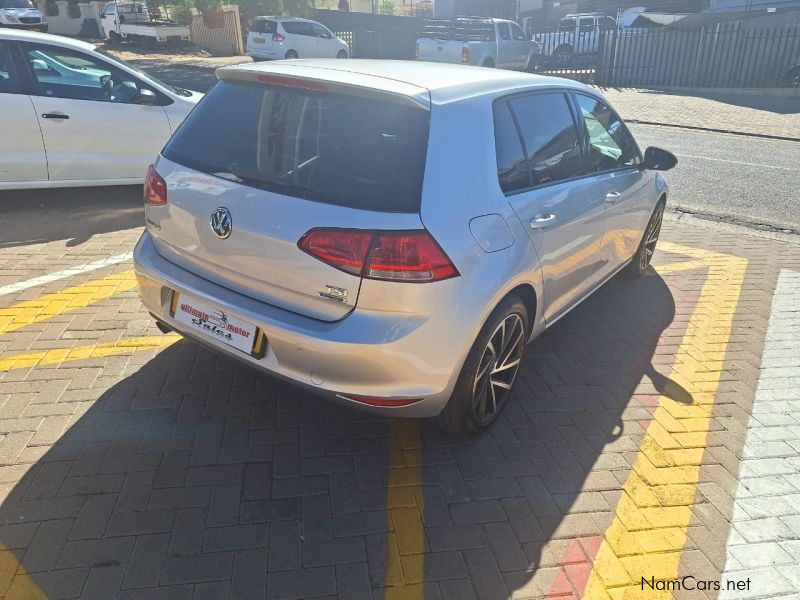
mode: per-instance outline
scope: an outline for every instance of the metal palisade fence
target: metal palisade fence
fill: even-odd
[[[558,32],[540,32],[534,35],[543,48],[538,71],[607,86],[628,87],[746,88],[751,87],[778,87],[790,84],[789,75],[800,66],[800,25],[765,28],[750,28],[744,21],[715,24],[697,29],[662,28],[644,29],[611,29],[576,39]]]

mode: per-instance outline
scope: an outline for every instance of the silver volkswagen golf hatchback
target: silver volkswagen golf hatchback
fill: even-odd
[[[133,255],[142,300],[163,330],[172,330],[263,371],[305,386],[336,401],[385,414],[433,418],[443,428],[464,435],[489,427],[508,400],[528,343],[619,271],[638,277],[647,269],[658,238],[668,190],[658,170],[670,169],[677,160],[667,151],[649,147],[643,155],[620,117],[597,92],[572,81],[485,68],[416,62],[303,60],[221,68],[217,73],[220,80],[184,122],[149,170],[145,189],[146,227]]]

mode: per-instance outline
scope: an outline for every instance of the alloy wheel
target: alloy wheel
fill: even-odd
[[[518,370],[525,346],[525,329],[523,319],[517,313],[509,315],[500,323],[491,336],[481,358],[473,384],[472,400],[474,417],[481,424],[485,424],[493,420],[507,400]]]
[[[649,224],[646,232],[643,251],[640,257],[640,270],[643,271],[649,266],[657,244],[663,219],[664,208],[662,205],[652,217]]]

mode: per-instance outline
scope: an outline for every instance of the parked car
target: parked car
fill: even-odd
[[[390,415],[432,417],[450,432],[471,433],[485,429],[496,419],[511,393],[528,343],[619,271],[635,277],[645,274],[657,242],[668,190],[657,169],[670,169],[677,161],[669,152],[649,147],[643,156],[622,120],[598,93],[578,82],[474,67],[399,61],[315,61],[231,66],[217,70],[220,80],[164,148],[148,175],[145,191],[147,228],[134,250],[134,261],[142,302],[164,330],[173,330],[257,369],[289,380],[344,404]]]
[[[247,37],[247,54],[255,60],[311,58],[347,58],[351,55],[349,45],[323,25],[315,21],[300,18],[267,16],[254,18]]]
[[[1,189],[96,185],[134,184],[142,182],[149,162],[203,95],[167,85],[91,44],[63,37],[22,31],[0,30],[0,185]]]
[[[612,31],[618,28],[617,22],[612,18],[602,14],[587,13],[583,14],[569,14],[560,20],[557,31],[553,32],[535,35],[534,39],[541,45],[542,54],[557,66],[568,66],[574,61],[576,57],[595,54],[599,51],[600,40],[604,32]]]
[[[48,31],[48,26],[46,16],[35,5],[31,0],[0,0],[0,28],[6,27],[14,29],[32,30],[44,32]]]
[[[180,25],[170,20],[153,18],[145,2],[112,2],[106,3],[100,14],[103,36],[113,44],[117,44],[125,40],[152,43],[190,40],[190,31],[188,25]]]
[[[501,19],[489,19],[460,18],[451,20],[435,20],[427,21],[421,32],[416,45],[416,60],[425,61],[468,64],[489,67],[534,70],[540,50],[538,44],[529,39],[515,22]]]

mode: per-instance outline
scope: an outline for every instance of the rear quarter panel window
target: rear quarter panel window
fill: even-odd
[[[495,141],[499,184],[504,193],[510,193],[530,187],[530,178],[525,156],[518,131],[508,106],[507,102],[497,102],[494,107]]]
[[[220,81],[192,112],[164,149],[162,154],[168,159],[191,168],[253,186],[300,198],[368,210],[396,212],[417,212],[419,208],[428,137],[429,112],[405,104],[345,94],[254,84]]]

